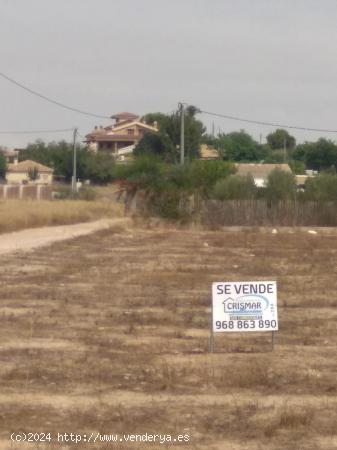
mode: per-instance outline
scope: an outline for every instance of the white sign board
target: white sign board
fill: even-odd
[[[277,302],[277,286],[275,281],[248,281],[246,282],[214,282],[212,288],[212,305],[213,327],[213,332],[247,332],[252,331],[256,332],[267,331],[274,331],[278,330]]]

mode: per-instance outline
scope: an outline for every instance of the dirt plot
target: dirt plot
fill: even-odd
[[[244,450],[337,449],[337,326],[337,232],[314,235],[301,231],[272,234],[271,230],[207,231],[114,226],[113,228],[20,255],[1,256],[0,351],[0,449],[43,448],[114,448]],[[280,330],[277,334],[275,351],[271,352],[271,334],[222,334],[216,336],[216,353],[208,354],[208,332],[211,282],[225,280],[250,280],[277,279],[279,288],[279,314]],[[133,434],[190,435],[190,442],[181,444],[95,443],[25,445],[9,443],[10,432],[22,430],[26,432],[74,433]]]

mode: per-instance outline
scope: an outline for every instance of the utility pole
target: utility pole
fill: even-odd
[[[72,191],[73,197],[77,192],[77,158],[76,143],[76,139],[78,130],[79,129],[75,127],[73,131],[73,167],[72,186]]]
[[[181,127],[180,146],[180,164],[184,166],[185,154],[185,109],[183,103],[182,103],[179,104],[181,117]]]

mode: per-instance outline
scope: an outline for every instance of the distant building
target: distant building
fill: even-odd
[[[319,174],[318,173],[317,171],[310,170],[306,170],[305,173],[306,174],[296,175],[296,184],[299,189],[304,190],[306,181],[315,177]]]
[[[2,154],[3,154],[5,158],[7,163],[13,163],[18,160],[19,152],[21,150],[15,149],[5,149],[5,148],[0,150]]]
[[[218,150],[214,149],[213,147],[209,146],[206,144],[201,144],[200,149],[200,159],[205,160],[216,160],[220,159],[220,156]]]
[[[7,164],[6,178],[7,184],[52,184],[53,180],[53,169],[50,168],[35,161],[29,160],[19,162],[15,161],[16,162]]]
[[[292,172],[288,164],[272,164],[238,163],[235,165],[237,170],[236,175],[245,176],[250,175],[253,177],[255,185],[258,187],[265,187],[267,184],[268,178],[271,172],[275,169],[279,169],[283,171],[288,173],[292,173]]]
[[[150,132],[154,133],[158,132],[158,128],[157,123],[151,124],[147,124],[141,117],[131,113],[123,112],[110,117],[116,121],[113,125],[105,127],[98,127],[96,126],[94,130],[86,136],[85,143],[87,143],[92,151],[97,152],[104,151],[112,154],[116,159],[123,160],[125,156],[131,155],[135,147],[145,134]]]

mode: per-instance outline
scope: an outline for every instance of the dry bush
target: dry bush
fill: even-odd
[[[69,224],[94,220],[103,217],[108,217],[121,215],[119,207],[105,202],[93,202],[66,200],[61,201],[40,201],[18,200],[7,200],[0,202],[0,232],[7,232],[27,228],[55,225]]]
[[[288,428],[309,427],[313,420],[314,415],[314,411],[311,407],[307,407],[295,408],[293,406],[285,405],[283,409],[280,413],[279,420],[279,427],[284,428]]]
[[[256,438],[260,435],[260,431],[256,426],[254,421],[255,417],[259,412],[260,406],[257,401],[251,401],[239,404],[237,404],[235,399],[233,396],[232,403],[225,406],[212,405],[209,409],[206,410],[202,417],[199,418],[199,423],[198,425],[205,435],[216,435],[226,437],[228,438],[229,436],[242,439],[251,438]]]

